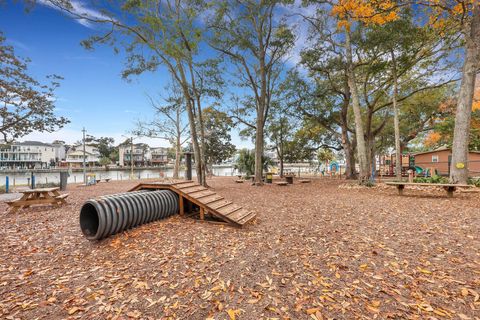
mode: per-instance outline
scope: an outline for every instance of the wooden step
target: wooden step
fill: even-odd
[[[230,201],[222,199],[210,204],[208,204],[208,207],[214,210],[217,210],[228,205],[230,205],[233,203]]]
[[[208,190],[208,189],[202,186],[193,186],[195,187],[190,187],[183,189],[181,189],[181,192],[188,194],[200,191]]]
[[[193,183],[180,184],[182,185],[177,186],[175,185],[176,188],[180,190],[191,187],[199,186],[199,184],[197,183],[191,182]]]
[[[234,204],[233,203],[222,207],[216,211],[221,214],[229,217],[230,219],[230,215],[235,212],[241,209],[242,209],[242,207]]]
[[[227,217],[227,218],[236,222],[240,219],[244,217],[249,213],[246,209],[242,208],[239,209],[241,210],[236,210],[230,214],[225,216]]]
[[[219,200],[223,200],[225,198],[219,195],[215,194],[216,195],[209,196],[202,198],[202,203],[206,205],[208,205],[215,202]]]
[[[216,193],[209,190],[205,190],[200,192],[199,192],[192,195],[191,197],[198,200],[208,196],[216,194]]]
[[[238,223],[242,225],[246,223],[254,218],[255,218],[256,214],[253,212],[248,212],[247,214],[237,220],[237,224]]]

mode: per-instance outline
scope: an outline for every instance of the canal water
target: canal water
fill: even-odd
[[[4,173],[0,172],[0,186],[5,186],[7,175],[9,178],[9,184],[11,187],[18,186],[26,186],[30,184],[32,172],[12,172]],[[173,168],[160,168],[158,169],[134,169],[134,175],[136,179],[161,178],[173,177]],[[87,171],[87,174],[95,174],[95,179],[130,180],[131,170],[119,170],[111,169],[109,170],[97,171],[91,172]],[[36,185],[50,184],[60,184],[60,172],[34,172]],[[232,176],[237,174],[237,171],[232,167],[224,167],[214,167],[213,172],[215,176]],[[68,179],[68,183],[83,183],[83,172],[70,172]],[[180,177],[184,177],[186,172],[181,170],[180,173]],[[193,168],[192,176],[196,175],[195,170]]]

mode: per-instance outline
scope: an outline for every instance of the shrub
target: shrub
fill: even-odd
[[[441,176],[435,175],[431,177],[417,177],[412,180],[416,183],[425,183],[440,184],[444,184],[449,182],[447,178]]]

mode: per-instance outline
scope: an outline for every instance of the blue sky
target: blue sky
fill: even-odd
[[[47,74],[56,74],[65,78],[57,92],[57,114],[68,117],[72,122],[56,133],[33,133],[22,140],[38,140],[49,142],[58,139],[71,143],[81,139],[81,128],[85,127],[87,132],[95,136],[110,136],[115,138],[117,143],[124,139],[122,135],[134,128],[135,119],[146,119],[153,114],[146,94],[155,96],[166,86],[169,80],[168,74],[164,69],[153,73],[148,73],[132,78],[131,82],[124,81],[120,76],[123,66],[123,54],[115,54],[110,46],[100,46],[92,51],[85,50],[79,43],[95,33],[95,27],[72,19],[58,11],[43,5],[38,5],[29,12],[25,12],[22,2],[8,3],[0,8],[0,28],[7,40],[7,44],[14,46],[17,56],[30,58],[29,73],[41,81]],[[251,146],[250,141],[242,141],[234,131],[233,141],[238,147]],[[157,139],[141,139],[154,146],[169,145],[165,142]]]

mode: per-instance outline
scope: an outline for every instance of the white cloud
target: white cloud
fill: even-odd
[[[62,12],[67,13],[62,7],[69,3],[71,7],[68,9],[77,15],[82,17],[101,20],[106,19],[110,19],[109,17],[97,10],[89,8],[80,0],[67,0],[69,1],[61,0],[39,0],[38,2],[43,5]],[[84,26],[89,28],[93,28],[93,23],[85,19],[75,16],[68,14],[71,16],[79,23]]]

